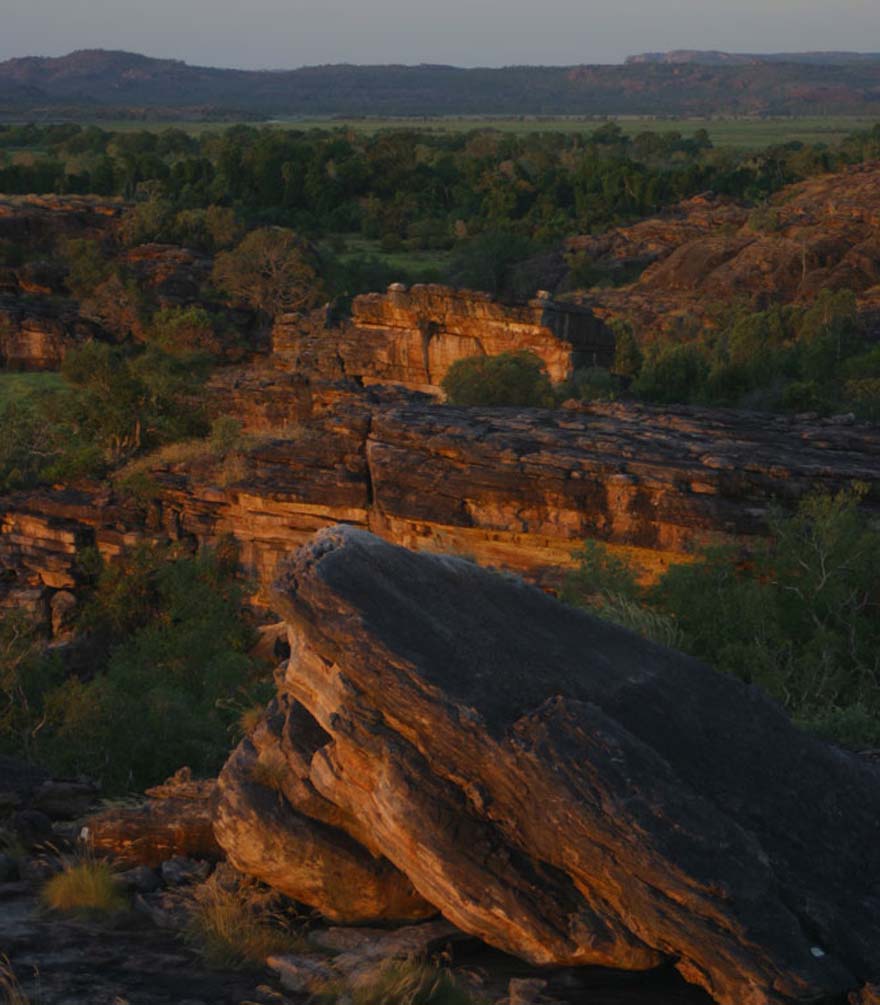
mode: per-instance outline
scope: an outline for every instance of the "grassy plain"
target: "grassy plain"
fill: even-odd
[[[263,123],[241,123],[253,126],[292,129],[344,129],[364,133],[374,133],[382,130],[405,129],[433,133],[464,132],[487,129],[516,134],[539,132],[560,132],[572,134],[591,131],[610,121],[617,121],[627,134],[632,135],[647,131],[665,132],[676,131],[687,137],[705,128],[715,145],[743,149],[759,148],[790,141],[835,144],[851,132],[873,127],[877,120],[866,117],[847,116],[813,117],[724,118],[624,117],[615,118],[564,116],[522,116],[518,117],[464,116],[427,117],[335,117],[278,119]],[[235,123],[176,121],[157,122],[97,120],[91,123],[109,131],[120,131],[180,129],[192,134],[220,131]]]

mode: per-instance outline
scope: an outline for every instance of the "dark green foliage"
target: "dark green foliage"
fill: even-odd
[[[470,406],[501,406],[548,407],[554,403],[553,392],[542,361],[530,351],[518,351],[492,356],[475,356],[456,361],[441,382],[450,404]]]
[[[645,360],[639,375],[633,386],[634,392],[640,397],[656,403],[687,403],[697,399],[709,374],[708,362],[697,346],[685,343],[654,347]]]
[[[671,619],[678,629],[680,647],[719,669],[762,687],[808,727],[856,746],[880,743],[880,594],[876,572],[880,564],[880,536],[859,508],[859,493],[842,493],[836,496],[815,496],[805,499],[794,514],[772,513],[769,540],[753,545],[747,553],[726,549],[705,551],[693,564],[673,566],[652,589],[640,589],[620,561],[594,542],[581,554],[581,567],[568,576],[563,596],[567,601],[596,607],[600,614],[620,596],[638,600],[644,609]]]
[[[63,680],[33,648],[20,657],[16,654],[28,644],[25,635],[2,661],[3,696],[12,695],[5,718],[0,714],[0,746],[33,755],[57,771],[74,774],[84,772],[100,779],[108,792],[139,789],[159,781],[186,763],[198,773],[216,772],[228,751],[240,707],[269,696],[263,669],[247,655],[255,637],[241,616],[242,595],[230,566],[211,553],[173,560],[163,551],[142,547],[99,573],[93,595],[79,621],[94,650],[94,672],[87,678],[69,676]],[[14,639],[15,623],[6,621],[2,631]]]
[[[637,377],[641,370],[644,359],[640,346],[631,326],[625,322],[619,320],[611,322],[611,326],[615,336],[615,358],[612,370],[614,374],[627,380],[631,380]]]
[[[204,364],[191,355],[173,356],[153,347],[139,353],[101,343],[89,343],[65,356],[62,371],[65,381],[63,387],[46,389],[0,405],[4,434],[0,441],[0,489],[7,490],[32,486],[42,481],[68,480],[97,475],[141,452],[173,441],[207,432],[207,423],[193,397],[205,374]]]
[[[63,246],[63,256],[68,268],[66,284],[72,295],[81,301],[93,295],[98,287],[110,277],[112,267],[108,256],[97,241],[86,239],[71,239]]]
[[[577,133],[507,134],[486,129],[456,134],[395,129],[360,135],[340,130],[296,130],[239,126],[191,137],[180,130],[107,132],[94,127],[0,126],[0,147],[25,146],[36,154],[30,161],[0,165],[0,190],[8,193],[89,192],[123,196],[136,202],[121,231],[129,245],[154,240],[179,242],[212,252],[232,247],[240,238],[239,223],[286,226],[311,237],[357,232],[390,250],[448,249],[456,237],[465,242],[501,232],[512,242],[533,241],[541,245],[573,232],[593,232],[649,214],[706,189],[764,204],[769,196],[790,182],[877,156],[877,131],[855,134],[837,149],[789,143],[758,153],[714,150],[705,134],[687,138],[669,129],[629,137],[611,123]],[[466,277],[461,284],[499,290],[497,265],[484,270],[471,249],[462,248],[456,271]],[[585,285],[631,278],[598,262],[573,262]],[[764,228],[768,212],[757,210],[755,222]]]
[[[869,419],[878,414],[878,388],[872,384],[877,362],[867,337],[860,329],[855,296],[849,291],[823,290],[811,306],[777,306],[758,312],[735,310],[717,318],[715,326],[684,342],[657,342],[649,346],[631,389],[639,397],[656,403],[707,404],[801,412],[853,411],[858,416]],[[626,349],[618,334],[618,353]]]
[[[525,299],[534,294],[535,288],[517,267],[541,248],[528,237],[499,230],[487,232],[461,244],[454,253],[448,272],[449,281],[455,286],[488,292],[495,296],[506,295],[513,299]]]

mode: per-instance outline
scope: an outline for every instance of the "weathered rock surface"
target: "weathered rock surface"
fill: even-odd
[[[0,199],[0,239],[33,247],[51,246],[60,237],[81,237],[100,238],[116,225],[126,206],[121,200],[88,196],[33,195],[21,196],[2,195]]]
[[[140,805],[114,807],[89,817],[84,824],[83,835],[96,852],[111,856],[117,863],[128,867],[143,866],[156,867],[173,858],[217,860],[223,855],[213,833],[213,803],[216,783],[212,780],[192,780],[187,768],[182,770],[161,786],[147,790],[148,801]]]
[[[621,317],[631,321],[642,339],[648,340],[701,322],[716,305],[739,302],[758,310],[772,303],[810,303],[821,290],[853,290],[865,319],[874,325],[880,309],[880,242],[877,237],[880,200],[880,162],[869,162],[838,173],[814,177],[778,192],[766,209],[756,214],[736,204],[709,197],[688,200],[664,214],[596,238],[572,239],[570,247],[608,265],[650,265],[634,284],[615,289],[592,291],[576,299],[604,318]]]
[[[319,797],[339,809],[338,831],[355,819],[357,835],[384,854],[455,926],[534,963],[648,969],[667,961],[725,1005],[780,1005],[844,995],[880,972],[880,850],[874,838],[880,805],[877,769],[796,731],[782,711],[757,692],[692,660],[559,603],[532,588],[455,558],[414,554],[352,527],[322,531],[278,580],[274,604],[289,622],[292,656],[279,682],[279,695],[303,708],[275,748],[286,760],[292,783],[283,792],[293,811],[309,817]],[[233,856],[243,835],[219,831],[222,842]],[[253,815],[248,841],[259,835],[260,816]]]
[[[810,491],[837,491],[860,481],[868,486],[864,507],[880,511],[880,433],[873,427],[832,420],[809,420],[717,410],[600,404],[558,411],[384,405],[371,389],[357,405],[346,401],[277,438],[262,437],[244,448],[234,466],[194,460],[155,469],[156,498],[143,505],[124,500],[107,488],[47,491],[6,496],[0,516],[0,606],[25,607],[50,626],[61,594],[66,608],[83,585],[80,554],[94,546],[108,562],[140,540],[216,545],[227,534],[236,539],[243,569],[262,589],[263,604],[280,559],[324,527],[340,522],[368,528],[389,540],[417,549],[468,554],[483,564],[512,569],[551,586],[584,539],[598,539],[619,550],[648,575],[687,558],[689,549],[703,543],[735,540],[764,532],[770,502],[791,506]]]
[[[298,315],[282,317],[273,330],[273,350],[278,359],[287,361],[291,369],[325,380],[353,379],[362,384],[398,384],[414,390],[438,394],[443,377],[455,361],[475,355],[494,355],[515,350],[530,350],[542,359],[553,382],[569,378],[576,366],[611,365],[614,353],[614,335],[587,308],[553,302],[547,294],[521,305],[509,306],[497,302],[488,294],[436,285],[416,285],[409,289],[394,283],[385,294],[364,294],[353,299],[351,320],[335,322],[320,311],[308,319]]]
[[[409,880],[378,852],[371,852],[350,835],[360,833],[355,820],[322,797],[309,781],[310,762],[315,751],[325,745],[329,738],[302,708],[282,700],[282,707],[275,706],[253,736],[242,741],[219,777],[214,830],[232,865],[237,869],[318,910],[331,920],[352,923],[413,920],[435,915],[437,909],[417,894]]]
[[[12,296],[0,296],[0,367],[15,370],[58,370],[66,352],[90,339],[106,338],[99,325],[80,316],[74,304],[67,300],[28,299]]]

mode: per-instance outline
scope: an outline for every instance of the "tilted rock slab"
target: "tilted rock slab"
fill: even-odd
[[[462,930],[538,965],[602,965],[636,970],[672,961],[681,973],[726,1005],[811,1001],[859,987],[880,969],[880,776],[873,767],[796,731],[782,710],[757,691],[685,657],[561,604],[514,578],[490,573],[462,559],[409,552],[352,527],[324,530],[300,551],[276,585],[274,604],[289,623],[292,655],[279,679],[279,703],[230,764],[255,743],[271,747],[289,766],[282,797],[287,811],[313,830],[334,826],[397,866],[422,897]],[[218,837],[235,863],[241,843],[260,841],[261,817],[254,812],[237,832],[218,827]],[[221,798],[249,800],[257,783],[228,768],[221,777]]]

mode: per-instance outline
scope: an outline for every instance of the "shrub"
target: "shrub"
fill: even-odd
[[[41,897],[44,904],[51,910],[67,912],[74,911],[88,911],[111,913],[126,909],[128,903],[108,864],[89,857],[83,857],[66,862],[63,870],[50,878],[42,888]]]
[[[228,751],[231,732],[236,734],[239,707],[267,700],[271,689],[264,667],[248,656],[255,636],[241,614],[242,590],[234,578],[234,558],[223,561],[208,551],[195,558],[173,557],[164,550],[141,547],[99,572],[91,598],[84,605],[78,624],[91,642],[92,672],[88,678],[66,677],[52,661],[27,658],[4,668],[2,701],[14,712],[0,717],[0,745],[14,752],[29,752],[52,769],[70,775],[85,772],[101,780],[107,792],[122,792],[155,784],[186,762],[202,775],[218,770]]]
[[[876,653],[880,650],[880,597],[875,570],[880,566],[880,533],[872,527],[859,507],[859,491],[815,496],[804,499],[795,513],[771,512],[768,538],[749,549],[709,548],[693,563],[671,567],[651,589],[640,588],[631,571],[602,545],[590,542],[581,554],[581,566],[566,577],[562,598],[591,609],[652,639],[681,648],[719,669],[761,687],[784,705],[797,721],[820,734],[857,747],[880,742],[880,694]]]
[[[292,929],[288,920],[280,912],[269,909],[261,900],[256,884],[242,884],[234,889],[226,888],[215,874],[200,887],[184,933],[185,940],[212,966],[229,967],[264,966],[268,956],[305,950],[304,939]]]
[[[628,563],[610,551],[606,545],[595,541],[586,541],[582,550],[573,556],[579,563],[578,567],[566,574],[560,596],[563,601],[576,606],[591,606],[609,596],[636,599],[641,595],[636,575]]]
[[[601,367],[587,367],[575,371],[571,379],[556,387],[556,399],[564,401],[572,397],[585,402],[592,401],[615,400],[620,392],[620,383],[611,372]]]
[[[635,393],[646,400],[664,404],[677,403],[686,403],[696,400],[708,375],[709,367],[707,359],[696,345],[688,343],[664,347],[649,353],[633,386]]]
[[[528,351],[517,351],[493,356],[475,356],[456,361],[449,369],[442,382],[443,389],[451,404],[471,406],[500,406],[547,407],[553,404],[553,393],[545,368],[539,357]]]
[[[98,241],[86,239],[69,239],[63,247],[63,253],[68,269],[66,284],[71,293],[80,301],[92,296],[100,285],[110,278],[112,268]]]
[[[195,355],[219,355],[224,349],[225,345],[231,341],[225,331],[226,326],[223,319],[198,306],[163,308],[154,314],[144,333],[145,339],[169,354],[187,359]]]

